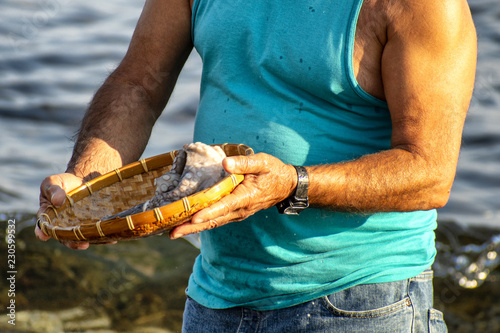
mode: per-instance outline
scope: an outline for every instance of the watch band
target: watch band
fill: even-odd
[[[293,195],[281,202],[276,205],[277,209],[280,214],[291,215],[298,215],[300,212],[309,207],[308,195],[309,179],[306,169],[302,166],[294,166],[297,172],[298,180],[296,189]]]

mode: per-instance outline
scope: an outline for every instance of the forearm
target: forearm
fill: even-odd
[[[410,211],[431,209],[443,206],[447,201],[455,173],[456,161],[446,161],[440,166],[428,159],[418,154],[402,149],[392,149],[387,151],[365,156],[353,161],[336,164],[307,167],[310,179],[309,198],[312,206],[323,207],[338,211],[359,212]]]
[[[455,175],[463,127],[474,84],[476,53],[476,39],[474,27],[466,1],[453,1],[439,2],[426,0],[418,2],[395,2],[391,4],[393,12],[398,14],[389,18],[387,37],[382,57],[381,68],[385,94],[392,121],[391,149],[362,157],[349,162],[307,168],[311,179],[309,194],[311,205],[342,211],[363,212],[404,211],[426,210],[445,206]]]
[[[97,92],[83,120],[68,167],[67,171],[75,174],[83,178],[92,178],[138,159],[141,155],[149,139],[152,128],[159,114],[158,110],[151,103],[147,93],[141,86],[114,79],[110,77]]]
[[[126,55],[121,63],[97,92],[83,120],[71,159],[68,166],[68,171],[81,177],[90,178],[134,161],[140,157],[148,142],[153,126],[166,104],[174,87],[179,74],[192,49],[191,36],[191,12],[188,1],[182,0],[171,0],[165,1],[147,0],[139,20]]]

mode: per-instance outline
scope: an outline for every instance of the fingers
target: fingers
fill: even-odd
[[[56,185],[53,185],[49,187],[48,192],[50,195],[50,200],[52,204],[56,207],[58,207],[62,206],[66,199],[66,193],[61,187]]]
[[[72,249],[77,250],[85,250],[89,248],[90,244],[91,243],[85,242],[69,242],[61,241],[62,244]],[[115,244],[118,242],[116,241],[104,241],[102,242],[98,242],[92,244],[94,245],[106,245]]]
[[[185,236],[189,234],[198,233],[205,230],[209,230],[215,228],[219,226],[218,222],[214,220],[210,220],[210,221],[203,223],[196,224],[192,223],[185,223],[177,227],[170,231],[169,236],[172,239],[177,239],[181,237]]]
[[[90,244],[85,242],[67,242],[61,241],[62,244],[72,249],[79,250],[84,250],[88,248]],[[46,235],[37,225],[35,228],[35,234],[38,239],[42,241],[46,241],[50,239],[51,237]],[[116,243],[116,240],[115,242],[111,242],[103,243],[104,244],[109,244]]]
[[[90,245],[89,243],[79,242],[67,242],[61,241],[62,244],[72,249],[77,250],[84,250],[88,249]]]
[[[283,164],[280,160],[270,155],[261,153],[256,155],[246,156],[234,156],[223,159],[223,165],[227,172],[246,175],[244,181],[235,188],[232,193],[226,196],[217,202],[193,215],[190,223],[184,224],[176,228],[170,233],[170,237],[175,239],[181,237],[190,233],[194,233],[224,225],[231,222],[241,221],[259,211],[270,207],[288,196],[293,182],[289,180],[288,174],[295,173],[295,169],[291,166]]]
[[[70,242],[60,241],[62,244],[72,249],[79,250],[84,250],[88,248],[90,244],[86,242]],[[50,239],[51,237],[47,235],[39,228],[38,224],[37,222],[35,229],[35,234],[38,239],[42,241],[46,241]],[[101,243],[103,244],[113,244],[117,242],[115,241],[111,242]]]
[[[39,216],[45,212],[51,204],[56,207],[59,207],[63,205],[66,199],[66,192],[75,188],[76,188],[82,184],[82,179],[70,173],[62,173],[64,174],[55,175],[48,177],[43,181],[40,187],[40,208],[37,214]],[[73,242],[61,241],[62,244],[72,249],[79,250],[86,250],[91,245],[87,242]],[[51,238],[51,237],[45,234],[39,227],[37,222],[35,229],[35,234],[38,239],[45,241]],[[113,244],[117,241],[107,241],[100,243],[95,244]]]
[[[228,157],[223,160],[223,166],[227,172],[231,173],[240,174],[252,174],[265,173],[269,172],[268,161],[268,155],[260,153],[255,155],[245,156],[236,156]]]
[[[37,214],[38,217],[45,213],[49,206],[59,207],[63,205],[66,199],[66,191],[77,187],[82,184],[82,179],[72,174],[65,173],[62,174],[50,176],[44,179],[40,187],[40,208]],[[89,247],[89,243],[79,243],[61,242],[65,245],[73,249],[85,249]],[[34,231],[37,238],[43,241],[45,241],[51,238],[50,236],[45,234],[39,227],[37,222],[37,224]]]
[[[42,241],[46,241],[52,237],[46,235],[37,225],[35,228],[35,234],[38,239]]]
[[[248,199],[246,194],[240,189],[219,200],[219,201],[207,207],[193,215],[191,222],[195,224],[205,223],[212,220],[216,220],[219,221],[219,226],[227,223],[241,220],[245,215],[244,211],[247,206]]]
[[[82,182],[81,178],[79,178],[71,174],[62,174],[60,175],[55,175],[45,178],[40,187],[40,191],[41,205],[42,203],[42,199],[46,200],[56,207],[61,207],[66,199],[66,191],[74,188],[81,184]]]
[[[294,188],[294,176],[296,179],[296,172],[293,166],[284,164],[281,160],[267,154],[260,153],[252,156],[236,156],[228,157],[223,160],[223,166],[228,173],[245,174],[245,179],[231,193],[215,203],[193,215],[191,221],[175,228],[169,233],[172,239],[178,238],[191,233],[195,233],[224,225],[233,222],[240,221],[252,215],[258,211],[269,208],[290,195]]]
[[[212,229],[229,223],[243,220],[247,216],[254,214],[245,210],[244,195],[236,193],[238,188],[234,192],[208,207],[203,209],[192,216],[191,222],[185,223],[171,230],[169,235],[171,239],[176,239],[190,234]]]

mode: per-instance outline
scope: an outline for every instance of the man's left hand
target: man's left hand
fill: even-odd
[[[189,222],[174,228],[170,233],[170,238],[175,239],[193,233],[215,228],[229,223],[243,220],[261,210],[271,207],[289,197],[295,189],[297,182],[297,173],[293,166],[285,164],[278,159],[268,154],[261,153],[250,156],[235,156],[224,159],[223,165],[227,172],[237,174],[245,174],[245,179],[231,193],[212,205],[196,213]]]

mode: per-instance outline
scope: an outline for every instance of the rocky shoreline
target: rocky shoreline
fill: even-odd
[[[35,239],[32,227],[22,230],[16,237],[16,263],[17,269],[15,290],[16,326],[7,324],[8,315],[3,314],[0,323],[0,331],[8,330],[15,332],[173,332],[180,331],[187,279],[198,250],[186,241],[172,241],[162,235],[126,242],[121,242],[115,245],[93,246],[88,251],[75,251],[63,246],[56,241],[41,242]],[[7,280],[3,279],[0,283],[0,304],[9,304]],[[0,244],[0,253],[7,253],[6,244],[3,240]],[[0,265],[2,272],[7,271],[4,261]]]
[[[467,289],[462,287],[456,279],[452,279],[448,276],[444,277],[434,276],[434,306],[443,312],[450,333],[500,333],[500,266],[490,271],[486,280],[476,288]],[[482,227],[471,228],[460,225],[453,222],[441,221],[436,232],[436,238],[442,249],[448,247],[472,248],[483,244],[493,236],[500,234],[500,229],[495,230]],[[443,257],[448,254],[440,250],[436,262],[443,261]]]
[[[86,251],[73,251],[52,240],[45,243],[36,240],[31,227],[19,231],[16,235],[15,325],[8,324],[9,316],[5,309],[1,309],[0,332],[107,332],[146,332],[157,333],[180,332],[187,280],[194,259],[198,253],[197,249],[184,240],[172,241],[163,236],[155,236],[114,245],[94,246]],[[465,289],[447,277],[435,277],[435,307],[443,311],[450,331],[459,333],[478,332],[492,333],[500,331],[500,272],[498,268],[489,274],[488,279],[476,289]],[[484,229],[461,229],[452,223],[443,222],[437,232],[438,241],[450,242],[448,230],[454,230],[454,240],[466,244],[483,241],[495,231]],[[0,284],[0,304],[9,304],[9,281],[3,278]],[[0,246],[1,253],[7,253],[7,242],[1,241]],[[2,272],[8,272],[5,262],[0,262]],[[5,239],[6,231],[2,228],[0,238]]]

